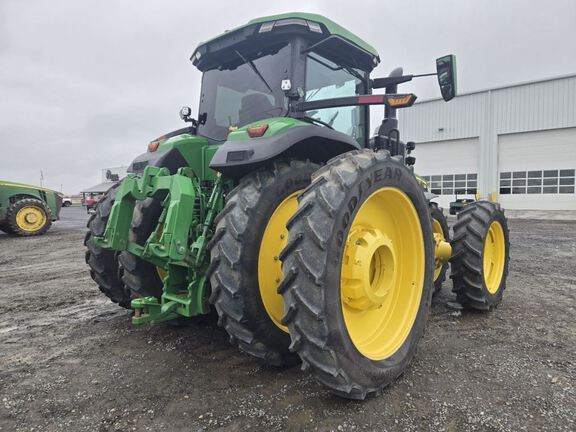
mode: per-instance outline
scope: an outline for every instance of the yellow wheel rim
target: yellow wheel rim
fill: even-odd
[[[435,241],[440,240],[445,240],[443,231],[442,226],[437,219],[432,219],[433,225],[433,230]],[[436,281],[440,275],[442,270],[443,264],[439,259],[435,259],[434,281]]]
[[[47,218],[45,212],[41,209],[37,207],[33,206],[25,206],[18,211],[16,215],[16,222],[18,227],[22,230],[28,232],[33,232],[37,231],[43,227],[47,223]]]
[[[374,193],[363,203],[351,224],[342,260],[341,277],[341,296],[344,321],[350,337],[356,348],[365,356],[373,360],[380,360],[390,357],[401,347],[410,333],[416,318],[422,297],[425,271],[425,250],[420,220],[412,202],[406,194],[397,188],[382,188]]]
[[[260,247],[258,258],[258,281],[261,298],[266,311],[269,316],[276,325],[285,332],[288,332],[288,328],[280,323],[284,315],[284,305],[282,296],[277,291],[279,285],[282,279],[282,273],[281,262],[279,258],[280,253],[287,243],[288,235],[288,231],[286,225],[289,219],[296,211],[298,207],[297,197],[300,191],[297,191],[284,199],[276,209],[270,218],[264,232]]]
[[[486,238],[484,246],[483,263],[483,271],[484,279],[487,289],[490,294],[495,294],[498,290],[501,283],[506,257],[504,232],[502,226],[499,221],[493,221],[490,226]]]

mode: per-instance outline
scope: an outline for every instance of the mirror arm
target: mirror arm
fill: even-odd
[[[376,78],[371,80],[371,86],[373,89],[391,87],[389,86],[395,85],[406,82],[411,81],[414,75],[404,75],[402,76],[392,76],[381,78]]]
[[[397,77],[393,77],[377,78],[371,80],[372,86],[373,89],[380,88],[385,88],[392,85],[396,85],[402,83],[410,81],[414,78],[424,77],[431,76],[437,76],[437,73],[429,73],[425,74],[420,74],[406,75]]]

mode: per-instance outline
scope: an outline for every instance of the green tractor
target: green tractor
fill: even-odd
[[[281,366],[299,363],[336,394],[358,400],[377,393],[403,373],[413,356],[429,315],[432,295],[444,278],[449,261],[457,300],[466,307],[487,311],[501,302],[508,269],[508,230],[505,215],[497,204],[482,201],[469,205],[460,213],[451,243],[445,217],[413,172],[415,143],[401,141],[396,110],[413,105],[416,95],[397,93],[397,86],[414,78],[398,68],[385,78],[369,77],[380,58],[374,47],[325,17],[301,12],[258,18],[197,46],[190,60],[203,73],[198,118],[192,119],[190,107],[183,107],[179,116],[190,125],[149,142],[146,152],[132,161],[127,177],[102,198],[88,224],[86,260],[101,291],[117,304],[133,310],[133,324],[154,323],[205,314],[214,307],[233,344],[269,365]],[[436,75],[445,101],[456,95],[454,56],[438,58]],[[369,110],[371,105],[384,105],[385,116],[374,137],[370,137]],[[385,89],[385,94],[373,94],[374,89]]]
[[[52,222],[58,220],[60,211],[62,205],[63,195],[53,190],[35,186],[5,181],[0,181],[0,230],[12,235],[25,236],[31,236],[44,234],[51,226]]]

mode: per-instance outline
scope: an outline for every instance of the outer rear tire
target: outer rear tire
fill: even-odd
[[[215,307],[219,316],[219,323],[229,334],[231,343],[268,365],[277,366],[291,365],[299,362],[298,356],[289,351],[290,335],[275,324],[264,305],[259,286],[258,264],[260,247],[268,223],[275,211],[286,198],[309,185],[312,173],[317,170],[318,166],[309,162],[295,161],[275,161],[272,166],[261,169],[244,177],[236,188],[228,195],[225,207],[216,218],[215,234],[211,242],[211,263],[208,273],[210,278],[212,290],[210,301]]]
[[[113,302],[125,308],[130,309],[131,295],[130,290],[126,288],[121,279],[121,271],[118,265],[117,254],[115,251],[98,247],[93,241],[93,237],[103,235],[106,227],[119,183],[109,189],[97,206],[95,211],[90,217],[87,224],[88,229],[83,243],[87,247],[85,259],[90,268],[90,274],[92,278],[97,284],[100,291],[108,297]]]
[[[483,311],[487,311],[498,306],[502,299],[506,285],[509,263],[509,232],[505,215],[499,204],[486,201],[478,201],[467,205],[458,215],[458,219],[454,226],[454,237],[452,241],[453,255],[451,259],[453,286],[453,290],[456,294],[458,302],[468,308]],[[503,250],[500,259],[502,266],[500,282],[492,285],[486,283],[487,276],[484,265],[487,239],[491,234],[490,230],[491,224],[498,224],[502,229]]]
[[[346,153],[335,158],[315,174],[312,184],[299,196],[299,209],[289,222],[289,242],[282,254],[284,278],[279,290],[284,295],[286,314],[282,322],[288,325],[292,342],[290,348],[298,353],[302,360],[304,368],[310,368],[317,379],[337,395],[348,398],[361,399],[378,393],[403,373],[413,357],[429,316],[433,286],[434,246],[428,203],[421,188],[413,174],[398,158],[392,158],[387,151],[364,150]],[[345,252],[355,247],[359,249],[365,240],[350,241],[350,233],[364,204],[382,190],[400,195],[413,209],[412,218],[418,221],[421,231],[406,232],[408,246],[404,246],[398,228],[391,244],[398,254],[400,266],[412,276],[410,266],[417,266],[422,281],[407,280],[404,275],[392,276],[392,280],[401,280],[400,284],[393,283],[395,292],[418,289],[418,300],[409,304],[415,320],[408,322],[406,336],[398,339],[399,346],[386,353],[372,357],[352,339],[352,326],[347,325],[344,307],[342,268],[350,263],[359,263],[351,254],[344,260]],[[373,215],[375,219],[392,221],[389,226],[393,229],[399,220],[391,217],[392,206],[382,206]],[[414,251],[419,257],[410,262],[403,259],[412,245],[417,245]],[[377,338],[386,344],[387,332],[373,333],[369,338]],[[372,313],[380,309],[376,306],[361,312]],[[379,262],[377,272],[386,272]]]

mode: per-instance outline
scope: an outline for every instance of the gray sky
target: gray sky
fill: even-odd
[[[407,73],[433,72],[435,58],[448,53],[457,54],[460,92],[469,91],[576,72],[576,0],[496,0],[312,1],[208,1],[142,0],[136,1],[88,0],[0,0],[0,179],[38,184],[41,168],[44,173],[44,186],[71,193],[99,182],[101,168],[127,164],[144,149],[151,139],[183,126],[178,116],[179,106],[190,105],[195,113],[197,108],[200,74],[188,60],[197,43],[256,17],[290,11],[303,11],[323,14],[359,35],[378,49],[382,62],[373,76],[383,76],[400,64]],[[414,91],[421,99],[439,96],[434,78],[424,78],[401,87],[403,91]]]

